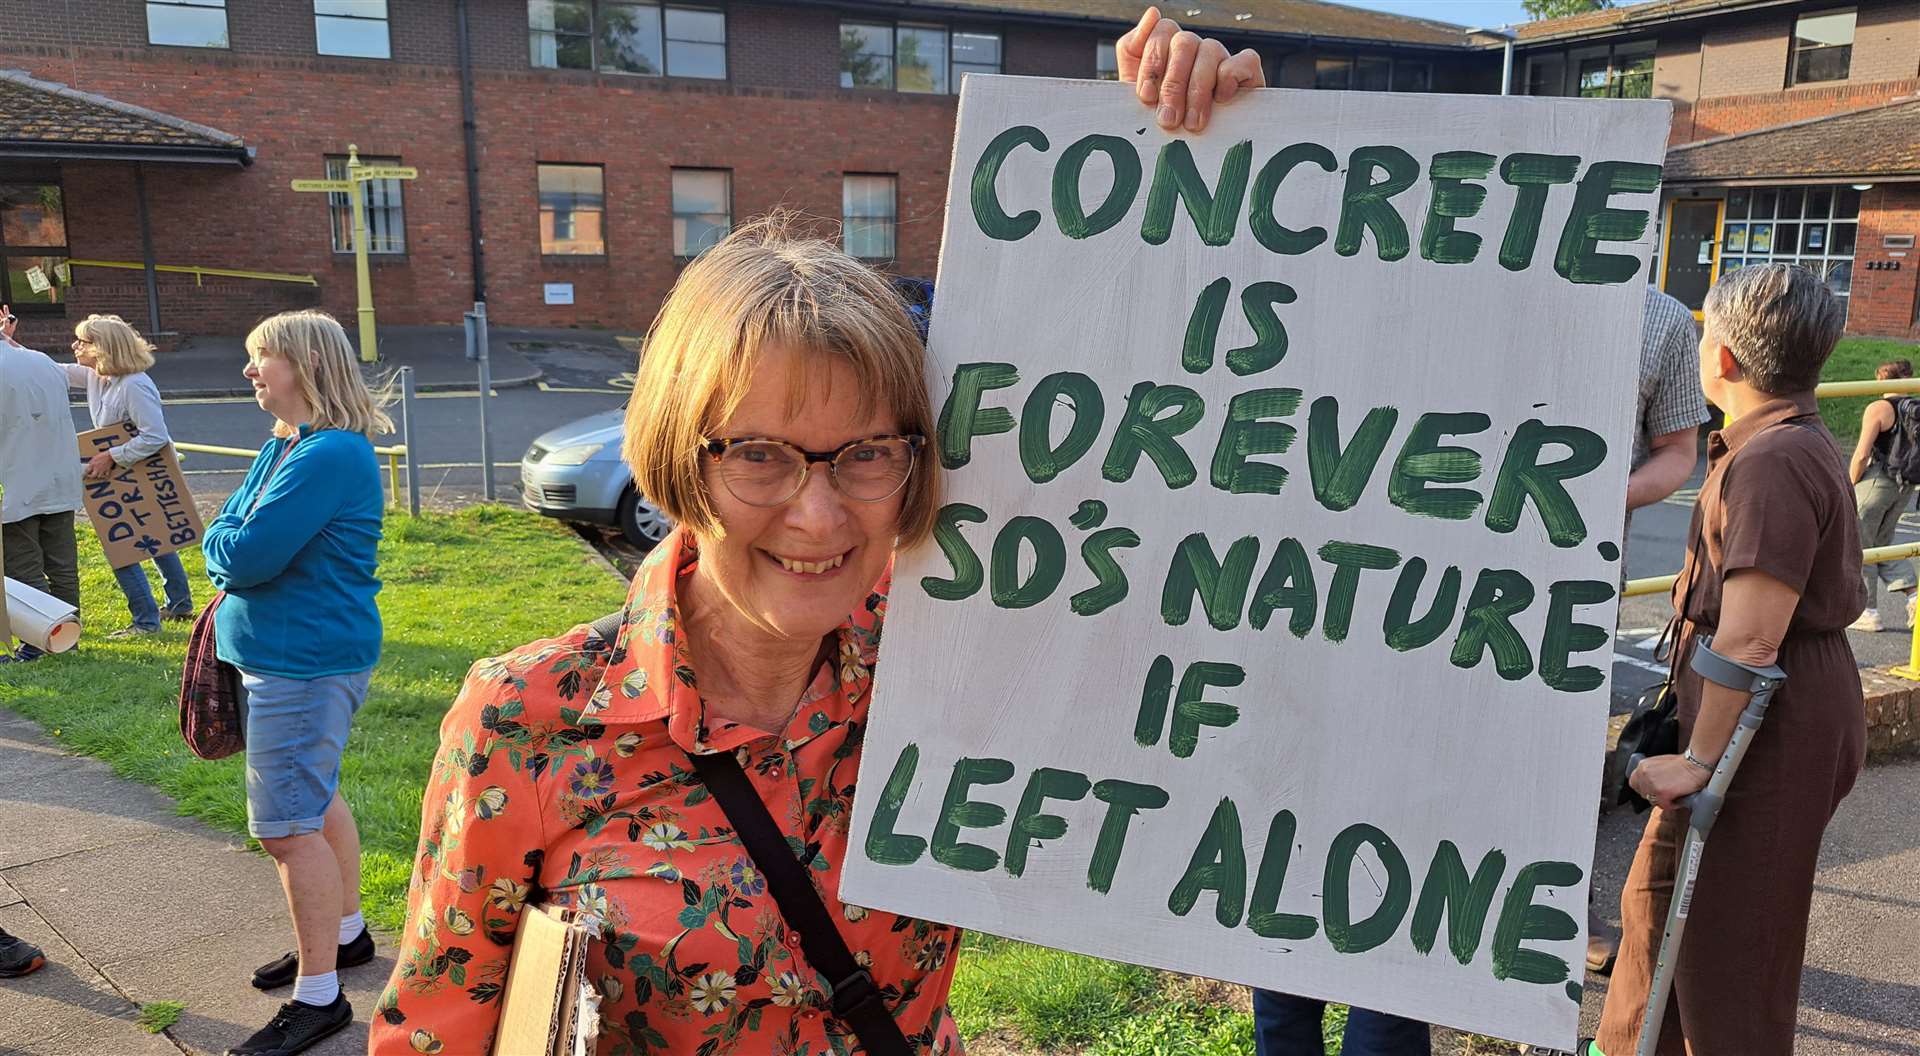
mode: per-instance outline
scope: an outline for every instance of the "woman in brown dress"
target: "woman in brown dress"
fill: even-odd
[[[1812,272],[1775,263],[1745,268],[1724,277],[1707,296],[1700,362],[1704,391],[1732,423],[1709,438],[1709,471],[1694,516],[1687,560],[1674,592],[1684,632],[1675,657],[1683,754],[1649,759],[1632,776],[1633,787],[1655,803],[1622,896],[1623,941],[1593,1052],[1621,1056],[1635,1052],[1674,881],[1674,863],[1688,817],[1676,801],[1705,787],[1749,694],[1706,681],[1690,670],[1691,651],[1709,638],[1716,652],[1751,666],[1777,662],[1788,674],[1736,775],[1702,861],[1657,1052],[1783,1056],[1792,1052],[1811,891],[1823,831],[1863,765],[1865,726],[1860,683],[1845,629],[1863,610],[1860,539],[1845,457],[1817,414],[1813,389],[1844,325],[1844,309]]]

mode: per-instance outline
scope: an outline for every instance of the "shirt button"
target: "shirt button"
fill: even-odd
[[[799,949],[801,945],[801,935],[795,931],[788,931],[785,942],[788,947],[792,949]]]

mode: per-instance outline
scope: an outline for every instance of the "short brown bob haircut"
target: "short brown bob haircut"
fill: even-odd
[[[825,240],[798,234],[792,217],[774,216],[744,226],[696,258],[680,276],[648,332],[626,414],[623,454],[643,495],[670,518],[714,539],[723,534],[702,471],[703,445],[730,418],[744,398],[768,348],[785,348],[821,364],[816,380],[824,382],[830,357],[839,357],[859,384],[862,416],[889,412],[898,417],[898,432],[934,437],[923,346],[902,299],[884,277]],[[904,549],[924,541],[931,531],[939,496],[938,462],[928,443],[905,486],[896,544]],[[796,412],[813,394],[805,382],[789,396],[789,408]]]

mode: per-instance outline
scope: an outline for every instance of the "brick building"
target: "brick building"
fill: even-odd
[[[315,303],[347,317],[354,309],[352,231],[344,196],[294,192],[290,180],[342,177],[348,143],[367,161],[417,168],[418,179],[369,184],[368,236],[382,321],[449,324],[481,292],[495,319],[512,325],[644,327],[687,258],[737,221],[783,206],[843,225],[847,248],[900,274],[931,276],[937,256],[958,83],[967,72],[1111,77],[1113,39],[1137,18],[1141,0],[691,0],[669,4],[600,0],[0,0],[0,141],[0,274],[32,337],[66,330],[74,314],[112,310],[162,331],[240,331],[268,310]],[[1171,4],[1176,18],[1264,56],[1270,83],[1286,87],[1496,93],[1511,50],[1514,91],[1676,98],[1675,145],[1883,104],[1920,90],[1920,13],[1912,0],[1857,0],[1844,45],[1796,43],[1795,28],[1832,38],[1838,24],[1805,22],[1833,5],[1789,0],[1670,0],[1523,27],[1509,50],[1497,34],[1307,0]],[[1661,259],[1732,259],[1730,217],[1687,247],[1707,201],[1730,202],[1741,181],[1837,186],[1829,211],[1860,182],[1857,217],[1831,216],[1810,261],[1853,296],[1855,329],[1915,336],[1913,266],[1852,277],[1851,265],[1896,260],[1880,243],[1912,228],[1920,163],[1889,156],[1877,173],[1722,171],[1707,143],[1670,196],[1681,250]],[[1844,223],[1856,225],[1850,257],[1837,252]],[[1690,280],[1678,266],[1662,278],[1677,290]]]

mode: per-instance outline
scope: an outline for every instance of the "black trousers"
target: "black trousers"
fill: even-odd
[[[75,514],[71,511],[31,516],[3,525],[4,573],[6,577],[47,593],[79,609],[81,597],[75,531]]]

